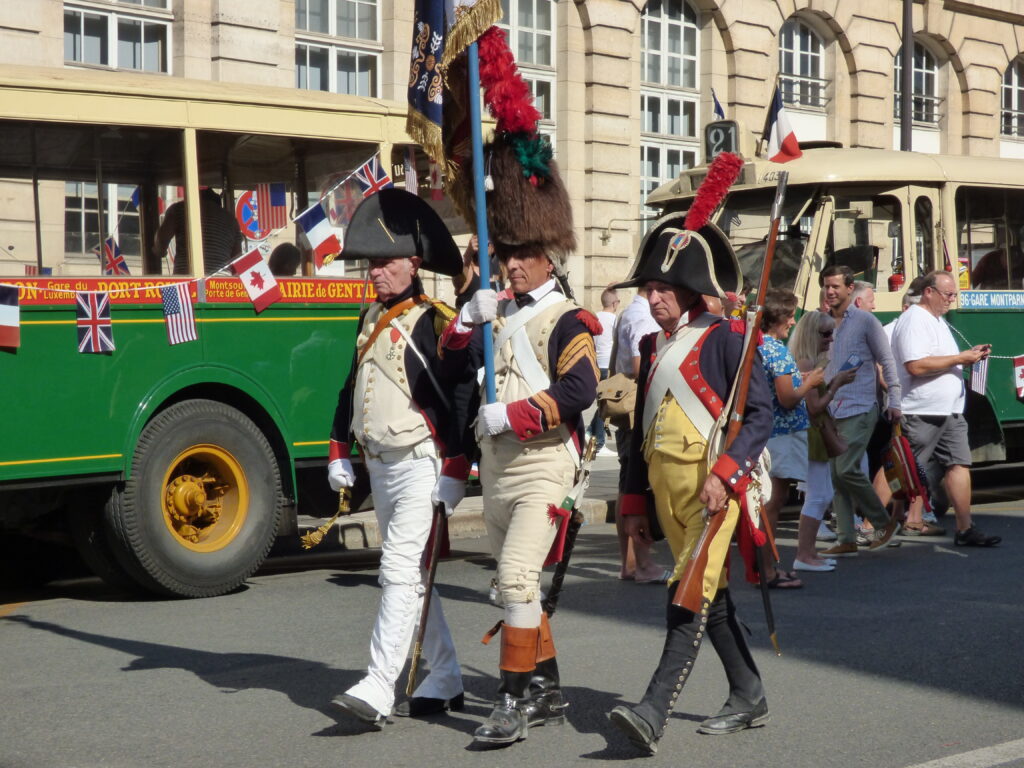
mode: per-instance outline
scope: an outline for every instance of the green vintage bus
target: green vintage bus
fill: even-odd
[[[20,347],[0,349],[0,377],[7,406],[0,422],[0,559],[8,576],[33,569],[61,544],[73,541],[91,568],[109,580],[172,596],[212,596],[236,588],[262,563],[277,535],[295,533],[298,504],[317,506],[320,517],[333,512],[323,470],[338,390],[350,364],[365,281],[346,276],[340,261],[315,276],[308,250],[299,275],[278,277],[283,298],[258,315],[231,271],[206,276],[199,196],[186,193],[206,186],[222,194],[226,209],[251,239],[267,234],[253,223],[253,191],[261,184],[284,184],[292,217],[378,151],[387,169],[408,150],[404,105],[365,98],[121,73],[6,67],[0,73],[0,186],[4,207],[0,232],[0,284],[19,288]],[[79,352],[75,302],[79,291],[109,291],[114,351],[106,353]],[[185,281],[194,302],[197,341],[170,345],[159,288]],[[168,205],[183,198],[189,261],[158,252],[153,241]],[[104,274],[104,243],[112,238],[127,274]],[[265,250],[279,242],[302,243],[289,216],[286,224],[262,241]],[[331,198],[339,210],[353,201]]]
[[[770,284],[795,291],[805,310],[820,306],[818,275],[825,266],[843,263],[875,287],[877,315],[886,323],[900,311],[904,289],[916,276],[941,267],[955,272],[961,291],[948,319],[963,348],[982,343],[993,344],[985,397],[970,392],[966,409],[975,461],[1024,460],[1024,403],[1018,398],[1015,377],[1024,375],[1012,362],[1024,352],[1024,160],[940,155],[819,145],[805,147],[801,158],[782,165],[750,157],[715,219],[734,243],[746,278],[755,285],[761,274],[770,212],[780,169],[790,175]],[[649,194],[647,204],[667,214],[686,210],[708,169],[704,166],[688,170]]]

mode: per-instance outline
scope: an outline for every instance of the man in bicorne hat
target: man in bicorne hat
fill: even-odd
[[[430,534],[434,504],[443,503],[449,516],[463,496],[468,465],[461,447],[461,423],[452,415],[449,394],[440,387],[436,341],[455,311],[425,295],[417,272],[422,268],[452,276],[461,269],[460,252],[442,221],[426,202],[405,190],[385,189],[362,202],[351,218],[341,259],[366,259],[378,300],[361,317],[354,360],[338,401],[330,442],[329,481],[336,492],[356,482],[349,452],[353,439],[357,442],[367,470],[382,542],[379,581],[383,592],[371,639],[370,662],[366,676],[334,701],[336,705],[361,720],[380,728],[393,710],[396,683],[407,656],[424,599],[423,554]],[[423,649],[429,673],[408,701],[400,703],[395,715],[416,716],[463,708],[463,683],[452,640],[436,590],[432,594]]]
[[[731,693],[721,712],[700,724],[698,731],[711,734],[729,733],[766,723],[769,717],[760,676],[745,640],[728,588],[727,563],[729,545],[742,514],[737,496],[743,494],[772,429],[771,399],[759,362],[754,366],[741,430],[729,450],[716,457],[709,452],[719,418],[728,403],[741,362],[744,323],[709,314],[701,295],[725,297],[726,292],[740,292],[740,269],[727,238],[711,223],[694,231],[674,227],[664,226],[645,241],[634,276],[620,287],[646,286],[652,314],[662,330],[642,338],[637,407],[622,501],[625,528],[632,537],[650,543],[645,492],[649,486],[653,492],[657,517],[677,563],[668,587],[667,636],[661,657],[640,704],[614,707],[608,718],[641,751],[653,755],[681,690],[689,676],[706,633],[725,667]],[[680,578],[704,528],[703,510],[726,518],[711,543],[703,581],[703,608],[696,614],[672,603]]]
[[[574,485],[584,433],[583,412],[594,403],[599,378],[593,337],[600,327],[595,317],[565,296],[556,279],[575,244],[568,198],[553,166],[549,176],[527,181],[508,145],[499,138],[487,148],[495,187],[488,197],[488,222],[495,250],[509,287],[507,291],[478,290],[442,336],[444,362],[454,370],[477,371],[483,364],[483,323],[492,322],[496,401],[478,408],[476,432],[481,452],[480,469],[485,523],[497,567],[497,589],[505,611],[501,628],[500,682],[493,712],[473,735],[477,744],[507,745],[525,737],[529,726],[564,723],[564,708],[551,629],[541,603],[540,575],[542,567],[558,557],[551,552],[559,527],[552,513]]]

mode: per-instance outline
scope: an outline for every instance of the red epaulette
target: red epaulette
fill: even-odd
[[[591,333],[592,335],[597,336],[602,334],[603,330],[602,326],[598,318],[592,313],[585,309],[580,309],[577,313],[577,317]]]
[[[729,321],[730,330],[741,335],[744,335],[746,331],[746,321],[741,318],[730,318]],[[754,339],[753,339],[755,346],[760,346],[763,342],[763,334],[759,329],[754,335]]]

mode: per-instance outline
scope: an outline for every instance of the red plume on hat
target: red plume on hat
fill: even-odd
[[[724,151],[716,156],[709,167],[705,179],[700,186],[686,216],[684,230],[697,231],[706,225],[741,172],[744,162],[739,156]]]
[[[538,246],[561,268],[564,264],[564,258],[576,248],[569,197],[560,176],[549,139],[537,131],[541,113],[536,109],[529,86],[520,75],[503,30],[492,26],[478,40],[480,75],[485,104],[496,121],[495,136],[484,148],[484,171],[490,180],[487,209],[489,233],[496,243],[517,246]],[[475,202],[470,190],[462,189],[456,200],[470,221],[474,218]],[[467,182],[472,179],[472,171],[468,169],[462,176]]]

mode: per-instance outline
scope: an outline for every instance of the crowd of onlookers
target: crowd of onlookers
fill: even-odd
[[[940,479],[956,520],[953,541],[956,546],[991,547],[1002,539],[982,533],[971,520],[971,458],[964,415],[967,389],[963,370],[988,356],[990,344],[960,351],[944,317],[957,295],[957,284],[949,272],[937,270],[912,280],[903,297],[903,313],[884,327],[874,315],[875,299],[872,284],[856,281],[848,266],[831,266],[820,272],[821,306],[796,320],[798,298],[788,290],[770,289],[765,299],[761,318],[760,361],[773,398],[774,426],[767,448],[770,458],[770,495],[762,509],[763,526],[774,534],[780,511],[794,488],[804,493],[792,570],[770,566],[761,574],[771,588],[801,588],[800,572],[834,571],[837,559],[900,544],[896,536],[943,536],[947,533],[933,514],[925,469]],[[605,331],[596,341],[602,378],[622,372],[635,378],[640,364],[639,339],[659,329],[653,320],[642,288],[619,316],[617,291],[605,289],[599,316]],[[671,574],[653,561],[650,551],[625,536],[619,523],[621,579],[664,583]],[[615,436],[621,480],[631,433],[629,422],[618,422]],[[740,302],[706,297],[709,312],[728,316],[741,313]],[[592,429],[604,447],[604,422],[597,416]]]

